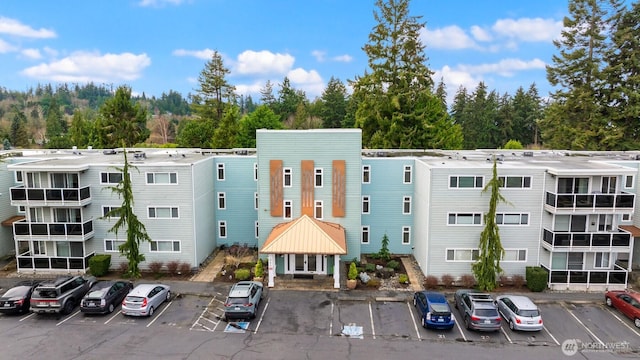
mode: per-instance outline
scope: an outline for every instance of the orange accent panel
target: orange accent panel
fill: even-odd
[[[301,160],[301,214],[314,218],[314,160]]]
[[[283,217],[283,164],[282,160],[270,160],[270,204],[271,216],[278,217]]]
[[[334,160],[333,163],[332,195],[332,213],[334,217],[344,217],[346,212],[345,210],[346,200],[346,164],[345,160]]]

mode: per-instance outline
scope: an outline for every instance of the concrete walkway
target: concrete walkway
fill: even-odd
[[[418,269],[416,269],[416,264],[413,264],[412,257],[402,256],[401,260],[406,271],[409,279],[409,283],[413,291],[419,291],[424,290],[423,287],[424,277],[421,272],[420,274]]]
[[[207,263],[205,267],[191,278],[190,281],[201,282],[213,282],[216,276],[223,268],[225,264],[225,251],[218,251],[210,262]]]

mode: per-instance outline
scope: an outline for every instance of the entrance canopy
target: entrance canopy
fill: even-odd
[[[345,234],[345,228],[338,224],[322,221],[304,215],[297,219],[289,222],[279,224],[274,227],[260,250],[261,253],[268,254],[312,254],[335,255],[343,255],[347,253]]]

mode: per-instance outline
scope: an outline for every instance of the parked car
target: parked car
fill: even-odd
[[[85,277],[78,275],[76,276],[66,276],[60,277],[52,281],[45,281],[38,285],[34,290],[31,299],[31,304],[30,308],[34,313],[41,314],[53,313],[68,314],[79,304],[82,298],[96,281],[95,277]]]
[[[32,294],[36,286],[38,286],[40,282],[35,280],[29,280],[25,281],[22,281],[17,284],[5,292],[0,298],[0,312],[3,313],[13,314],[18,313],[25,313],[29,311],[30,307],[30,302]]]
[[[424,328],[445,329],[452,329],[455,324],[455,320],[451,313],[451,310],[448,302],[444,294],[437,292],[421,291],[414,293],[413,304],[417,309],[420,314],[421,320],[421,324]]]
[[[122,302],[121,314],[132,316],[152,316],[155,310],[159,308],[165,301],[169,301],[171,296],[170,288],[168,285],[158,284],[141,284],[132,289]]]
[[[255,281],[242,281],[233,285],[224,304],[224,317],[226,320],[233,319],[240,319],[255,318],[257,311],[263,292],[263,284]]]
[[[496,298],[496,302],[499,312],[508,323],[510,330],[533,331],[539,331],[543,329],[543,321],[539,310],[532,300],[525,296],[515,295],[503,295]]]
[[[465,323],[465,327],[468,329],[484,331],[498,331],[501,327],[501,318],[494,301],[490,294],[482,293],[477,293],[472,290],[464,289],[460,289],[455,292],[455,305],[462,316]]]
[[[627,291],[617,290],[615,291],[607,291],[605,294],[605,302],[607,306],[616,308],[626,316],[633,320],[636,327],[640,328],[640,293]]]
[[[127,295],[133,288],[133,283],[129,281],[115,280],[117,281],[99,281],[95,283],[81,301],[80,308],[81,312],[89,314],[103,314],[112,313],[117,306],[122,302]]]

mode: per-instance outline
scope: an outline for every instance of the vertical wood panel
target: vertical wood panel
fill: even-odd
[[[301,160],[301,214],[306,215],[313,218],[314,216],[314,160]]]
[[[346,164],[345,160],[333,160],[332,202],[332,215],[335,217],[345,217],[346,188]]]
[[[283,164],[282,160],[270,160],[270,204],[271,216],[278,217],[283,217]]]

